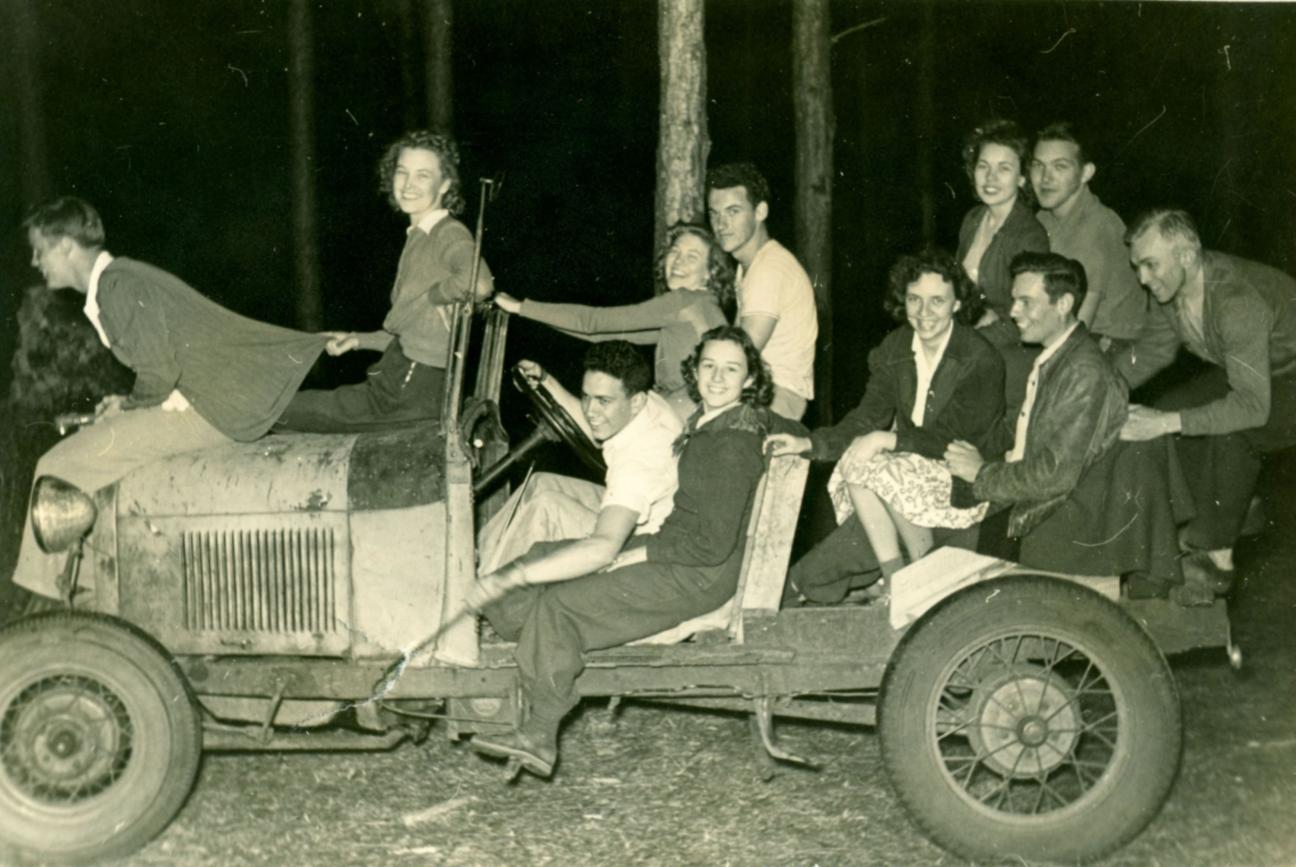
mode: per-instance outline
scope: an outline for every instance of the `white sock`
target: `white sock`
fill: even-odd
[[[1233,570],[1233,548],[1226,548],[1208,551],[1208,555],[1214,564],[1219,568],[1223,570]]]

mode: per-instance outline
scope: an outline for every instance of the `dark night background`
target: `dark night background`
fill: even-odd
[[[936,241],[952,247],[960,217],[975,202],[958,154],[963,134],[991,114],[1017,118],[1028,130],[1068,117],[1089,132],[1099,169],[1093,189],[1126,218],[1153,204],[1181,204],[1199,218],[1206,244],[1294,270],[1296,92],[1291,66],[1296,5],[1192,3],[934,3],[932,134],[919,130],[922,3],[840,0],[832,5],[834,34],[882,16],[885,21],[836,40],[832,60],[837,133],[834,203],[837,410],[858,399],[865,350],[890,327],[880,305],[887,267],[923,242],[919,160],[930,153]],[[110,250],[157,263],[239,312],[291,325],[293,285],[286,2],[251,0],[181,3],[170,0],[31,0],[37,21],[51,192],[79,193],[104,213]],[[507,182],[487,213],[486,250],[500,288],[519,296],[619,304],[649,296],[659,85],[654,1],[460,0],[454,10],[454,130],[464,150],[470,225],[476,214],[476,178],[504,170]],[[368,0],[314,5],[316,178],[325,327],[376,329],[385,310],[405,225],[376,191],[375,163],[384,146],[422,111],[423,93],[402,87],[402,39],[392,1]],[[712,0],[706,5],[711,162],[752,158],[772,179],[772,233],[792,246],[794,138],[791,85],[791,3],[786,0]],[[22,201],[13,80],[7,75],[0,180],[1,356],[11,356],[20,293],[35,277],[19,222],[32,202]],[[581,345],[537,326],[518,323],[510,345],[560,367],[578,355]],[[364,358],[316,372],[317,385],[359,376]],[[0,0],[6,18],[19,0]]]

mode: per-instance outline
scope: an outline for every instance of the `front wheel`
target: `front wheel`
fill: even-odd
[[[1076,862],[1096,859],[1127,843],[1147,825],[1165,801],[1178,769],[1183,734],[1177,690],[1166,662],[1145,632],[1114,604],[1087,588],[1056,579],[1022,576],[981,583],[949,598],[912,629],[895,652],[882,687],[879,726],[883,756],[892,784],[915,822],[938,844],[973,861],[1015,859]]]
[[[196,776],[201,748],[201,724],[183,680],[153,642],[123,624],[98,615],[49,614],[21,620],[0,632],[0,852],[45,862],[78,863],[123,855],[143,845],[169,823],[185,800]]]

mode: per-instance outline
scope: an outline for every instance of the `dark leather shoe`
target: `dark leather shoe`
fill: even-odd
[[[1194,551],[1182,556],[1181,565],[1186,585],[1193,584],[1207,588],[1215,595],[1222,596],[1230,592],[1233,586],[1236,571],[1222,569],[1214,563],[1209,554],[1203,551]]]
[[[503,734],[478,734],[473,737],[471,746],[476,752],[492,757],[517,760],[525,770],[545,779],[552,775],[557,756],[556,739],[545,739],[516,731]]]

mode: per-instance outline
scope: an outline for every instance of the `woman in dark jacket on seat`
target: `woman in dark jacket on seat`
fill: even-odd
[[[1001,445],[992,441],[1003,411],[1004,364],[997,350],[965,322],[980,315],[974,291],[960,265],[948,253],[934,251],[903,258],[891,269],[889,307],[893,315],[908,322],[889,334],[869,356],[869,379],[861,403],[833,427],[816,430],[809,437],[771,436],[775,454],[807,452],[813,460],[838,460],[829,487],[840,524],[854,514],[862,523],[885,578],[905,564],[899,545],[902,537],[911,562],[933,547],[931,527],[964,528],[981,521],[988,505],[976,501],[967,482],[952,478],[942,459],[946,448],[955,438],[977,443],[989,453]]]

